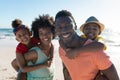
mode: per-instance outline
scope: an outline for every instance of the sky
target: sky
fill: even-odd
[[[51,16],[55,17],[56,13],[61,10],[66,10],[70,11],[75,19],[75,20],[77,24],[78,28],[85,22],[87,18],[91,16],[95,16],[100,22],[104,24],[106,28],[108,28],[113,29],[118,31],[119,30],[120,22],[120,0],[0,0],[0,28],[11,28],[11,23],[14,19],[18,18],[22,20],[23,22],[23,24],[28,25],[30,28],[33,20],[34,21],[39,15],[48,14]]]

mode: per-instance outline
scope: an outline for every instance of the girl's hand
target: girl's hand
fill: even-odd
[[[45,67],[50,67],[51,66],[52,60],[49,60],[43,64]]]
[[[47,64],[48,62],[48,65],[46,66],[50,67],[52,62],[52,60],[48,60]]]

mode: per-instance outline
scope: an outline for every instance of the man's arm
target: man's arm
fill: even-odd
[[[101,70],[102,73],[110,80],[119,80],[119,77],[115,68],[113,64],[109,67],[109,68],[105,70]]]
[[[72,80],[70,75],[65,65],[64,64],[63,62],[63,70],[64,80]]]

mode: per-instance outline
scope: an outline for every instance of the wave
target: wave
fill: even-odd
[[[106,29],[101,33],[100,37],[101,35],[104,39],[106,44],[112,46],[120,46],[120,40],[119,42],[120,39],[119,34],[120,36],[120,32],[116,32],[110,29]],[[78,34],[79,35],[83,34],[83,33],[79,31],[81,30],[76,30],[76,31]]]
[[[9,37],[12,38],[10,37],[14,37],[14,35],[12,31],[14,31],[10,28],[0,28],[0,39],[10,38]]]
[[[120,34],[119,32],[116,32],[110,29],[106,29],[102,32],[101,36],[104,38],[106,43],[110,45],[119,46],[120,44],[120,40],[119,42],[120,38],[119,36]],[[11,39],[15,38],[15,37],[13,33],[13,29],[11,28],[0,28],[0,39]],[[78,33],[76,34],[81,35],[82,33],[82,31],[81,33],[79,29],[75,31]]]

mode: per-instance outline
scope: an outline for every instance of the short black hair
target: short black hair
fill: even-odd
[[[38,40],[39,38],[38,29],[41,28],[50,28],[52,33],[53,33],[54,36],[55,34],[54,20],[52,16],[51,18],[47,13],[46,15],[42,15],[42,17],[40,14],[38,18],[35,18],[35,21],[33,21],[31,26],[32,26],[31,30],[33,31],[33,37],[37,38]]]
[[[22,25],[22,20],[18,19],[14,19],[16,20],[13,20],[11,26],[12,24],[12,28],[16,28],[21,25]]]
[[[74,28],[76,31],[77,27],[75,20],[70,11],[64,10],[62,10],[58,12],[55,17],[55,20],[60,17],[69,16],[73,19],[75,26]]]

